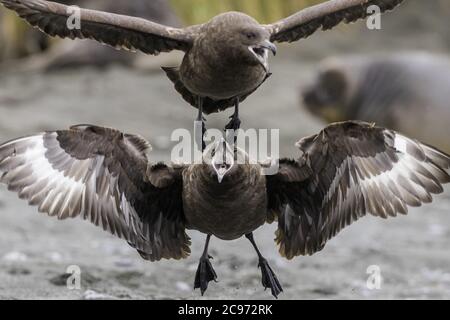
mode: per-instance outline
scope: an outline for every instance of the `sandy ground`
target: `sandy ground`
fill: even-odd
[[[0,299],[200,299],[200,293],[192,290],[195,272],[205,237],[197,232],[189,232],[193,242],[191,258],[181,261],[145,262],[126,243],[111,236],[86,222],[76,220],[60,222],[41,215],[2,186],[0,190]],[[285,289],[280,299],[397,299],[450,298],[450,191],[438,197],[434,204],[412,210],[409,216],[386,221],[368,217],[346,229],[328,244],[324,250],[312,257],[300,257],[292,261],[286,261],[279,257],[273,241],[275,226],[266,226],[256,232],[256,238],[264,255],[269,259]],[[115,68],[103,73],[86,70],[50,75],[11,72],[0,74],[0,141],[45,130],[65,128],[72,124],[91,123],[110,126],[146,137],[154,145],[153,160],[167,160],[171,144],[168,138],[174,128],[191,128],[195,112],[176,95],[162,72],[149,73]],[[299,46],[290,53],[273,60],[273,77],[245,103],[242,109],[242,119],[246,128],[279,128],[282,142],[281,154],[294,157],[296,151],[293,145],[299,138],[318,131],[324,125],[300,110],[298,100],[298,86],[308,80],[313,72],[314,62],[323,52],[312,58],[311,52],[321,52],[320,48],[329,48],[334,42],[312,42],[310,46]],[[219,282],[211,284],[204,299],[271,299],[270,293],[262,290],[256,255],[246,239],[226,243],[215,239],[211,243],[211,253],[214,257],[213,263],[219,277]],[[69,265],[78,265],[83,273],[81,290],[68,290],[62,277]],[[366,285],[367,278],[366,269],[372,265],[379,265],[383,279],[381,290],[369,290]],[[208,117],[208,127],[223,127],[227,118],[223,115]],[[303,52],[309,58],[301,62],[296,55]],[[343,38],[345,30],[337,33],[335,43]]]

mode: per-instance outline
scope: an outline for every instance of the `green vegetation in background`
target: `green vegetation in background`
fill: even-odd
[[[29,29],[26,23],[17,18],[16,14],[8,11],[3,8],[0,8],[1,12],[0,13],[0,59],[7,57],[15,57],[22,56],[28,53],[27,50],[26,45],[23,40],[25,34]]]
[[[322,2],[324,0],[170,0],[174,8],[186,24],[196,24],[205,22],[217,14],[228,11],[240,11],[248,14],[254,17],[261,23],[270,23],[292,14],[305,7]]]

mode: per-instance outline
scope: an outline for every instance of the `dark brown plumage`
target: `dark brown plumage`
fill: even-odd
[[[349,23],[368,16],[368,6],[377,5],[383,12],[393,9],[404,0],[332,0],[303,10],[289,17],[269,25],[261,25],[251,17],[242,13],[230,12],[219,15],[204,24],[181,29],[168,27],[142,19],[90,10],[81,10],[81,29],[68,30],[66,23],[69,14],[66,6],[42,0],[0,0],[6,7],[15,11],[32,25],[38,27],[49,35],[66,38],[90,38],[117,48],[124,48],[130,50],[139,50],[148,54],[156,54],[173,50],[180,50],[186,53],[180,68],[165,68],[166,73],[175,84],[176,89],[188,103],[199,109],[198,121],[202,121],[202,113],[213,113],[235,106],[235,113],[227,129],[236,129],[240,126],[239,113],[239,103],[257,89],[267,78],[269,74],[268,51],[276,52],[276,48],[272,42],[292,42],[309,36],[319,29],[330,29],[342,22]]]
[[[318,134],[303,139],[297,144],[301,152],[297,160],[281,159],[278,173],[272,176],[263,176],[260,164],[251,164],[246,153],[223,142],[213,144],[204,151],[204,164],[178,165],[154,164],[148,158],[149,144],[142,138],[112,129],[90,126],[77,126],[67,130],[50,132],[11,141],[0,146],[0,180],[32,205],[38,206],[40,211],[61,219],[81,217],[124,239],[141,254],[144,259],[155,260],[188,257],[190,241],[184,229],[195,229],[208,235],[195,280],[195,287],[205,291],[209,282],[217,277],[209,260],[208,247],[211,236],[231,240],[246,236],[256,248],[262,273],[262,284],[276,296],[282,291],[281,285],[266,260],[257,249],[252,232],[264,224],[279,221],[276,236],[281,255],[289,259],[302,255],[311,255],[322,249],[329,240],[345,227],[368,213],[385,218],[407,213],[409,208],[432,202],[432,195],[443,192],[443,184],[450,182],[450,156],[392,131],[361,122],[347,122],[331,125]]]
[[[138,55],[122,50],[116,50],[109,46],[105,46],[93,41],[81,41],[69,42],[63,41],[57,43],[51,47],[49,52],[45,52],[40,59],[42,59],[41,68],[51,72],[63,69],[71,69],[86,66],[90,66],[98,68],[104,68],[113,64],[117,64],[131,67]],[[181,24],[171,7],[168,0],[128,0],[124,1],[108,0],[58,0],[57,2],[69,5],[77,5],[82,7],[139,17],[169,26],[174,27],[180,26]]]

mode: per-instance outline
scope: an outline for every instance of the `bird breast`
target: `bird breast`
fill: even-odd
[[[265,177],[261,175],[259,168],[247,166],[231,177],[226,177],[221,184],[217,183],[217,178],[210,174],[205,165],[199,165],[184,171],[183,205],[188,228],[196,230],[206,234],[210,234],[224,240],[232,240],[237,239],[255,230],[265,223],[267,206]]]

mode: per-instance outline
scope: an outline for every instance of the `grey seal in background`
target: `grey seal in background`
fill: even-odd
[[[365,56],[348,56],[325,59],[321,64],[317,75],[312,85],[302,88],[302,97],[304,108],[328,122],[342,121],[351,119],[375,122],[379,125],[391,128],[430,144],[435,145],[449,152],[450,148],[450,57],[422,52],[402,52],[397,54]]]

